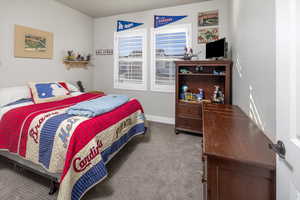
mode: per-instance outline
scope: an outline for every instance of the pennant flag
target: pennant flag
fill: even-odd
[[[127,21],[118,20],[117,23],[117,32],[133,28],[141,25],[145,23],[139,23]]]
[[[156,28],[172,23],[182,19],[186,17],[187,17],[187,15],[183,16],[165,16],[155,15],[154,18],[154,27]]]

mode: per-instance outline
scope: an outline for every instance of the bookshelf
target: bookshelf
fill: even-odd
[[[218,86],[224,95],[224,104],[231,104],[231,84],[232,62],[231,60],[197,60],[195,61],[176,61],[176,97],[175,101],[176,108],[175,131],[177,134],[181,131],[189,132],[198,134],[202,134],[202,105],[205,103],[212,103],[215,87]],[[185,99],[186,95],[183,95],[182,87],[183,85],[188,86],[188,94],[198,94],[200,87],[204,92],[204,99],[200,100],[196,99],[195,95],[192,95],[193,98]]]

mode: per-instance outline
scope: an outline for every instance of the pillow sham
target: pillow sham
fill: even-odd
[[[26,99],[31,98],[30,90],[29,90],[28,86],[16,86],[18,87],[14,87],[0,88],[0,107],[1,107],[8,104],[16,101],[22,99]]]
[[[64,99],[70,97],[68,88],[64,82],[37,82],[39,83],[30,82],[29,85],[34,103],[42,103],[55,101]]]

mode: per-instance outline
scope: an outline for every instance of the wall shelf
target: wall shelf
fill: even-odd
[[[64,60],[63,62],[66,66],[66,67],[68,70],[72,68],[82,68],[87,69],[87,67],[89,63],[89,61],[74,61]]]

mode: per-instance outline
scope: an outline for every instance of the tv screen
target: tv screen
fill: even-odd
[[[206,44],[206,57],[207,59],[211,58],[215,58],[224,57],[225,55],[225,38],[212,42]]]

